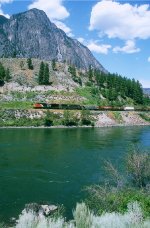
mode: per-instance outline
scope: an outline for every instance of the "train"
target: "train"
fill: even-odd
[[[104,106],[88,105],[69,104],[59,104],[51,103],[53,104],[47,103],[35,103],[34,105],[33,103],[33,108],[36,109],[43,109],[66,110],[82,110],[99,111],[150,111],[150,107],[142,107],[126,106],[117,107],[111,106]]]

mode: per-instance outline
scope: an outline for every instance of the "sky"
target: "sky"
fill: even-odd
[[[19,0],[0,0],[0,14],[9,18],[12,14],[20,13],[33,8],[37,8],[45,11],[50,20],[56,24],[60,28],[64,30],[68,36],[78,40],[89,48],[101,64],[111,73],[117,73],[130,78],[134,78],[140,81],[144,88],[150,88],[150,0],[145,1],[135,0],[67,0],[25,0],[27,1]]]

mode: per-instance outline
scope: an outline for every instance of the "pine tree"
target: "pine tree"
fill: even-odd
[[[11,78],[10,71],[8,67],[5,72],[5,78],[6,82],[9,82]]]
[[[40,65],[40,68],[38,77],[39,85],[43,85],[44,83],[44,73],[45,65],[43,61],[42,61]]]
[[[4,82],[6,74],[5,69],[2,64],[1,62],[0,64],[0,85],[4,85]]]
[[[28,69],[33,70],[34,68],[32,63],[32,59],[30,58],[27,59]]]
[[[48,85],[49,83],[49,73],[50,75],[49,70],[49,65],[47,64],[45,64],[44,71],[44,85]]]
[[[52,67],[53,71],[56,71],[56,60],[54,58],[52,61]]]
[[[88,73],[89,81],[92,81],[93,77],[93,71],[91,66],[90,65]]]

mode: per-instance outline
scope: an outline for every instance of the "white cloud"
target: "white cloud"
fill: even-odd
[[[148,57],[148,62],[150,62],[150,57]]]
[[[102,35],[106,35],[110,38],[119,38],[123,40],[133,40],[137,38],[142,39],[146,39],[150,38],[150,13],[149,6],[148,4],[140,5],[142,6],[134,5],[134,6],[128,3],[122,4],[118,2],[116,2],[112,0],[106,1],[107,0],[103,0],[99,2],[92,8],[92,9],[90,21],[90,25],[89,29],[92,30],[98,30],[100,36]]]
[[[52,21],[55,20],[62,20],[68,17],[69,16],[69,12],[67,10],[62,4],[62,0],[35,0],[35,1],[27,7],[30,9],[35,8],[43,10]]]
[[[117,46],[114,48],[113,47],[113,52],[116,53],[120,52],[124,53],[131,54],[135,53],[140,52],[140,49],[136,47],[135,42],[132,40],[128,40],[127,42],[126,40],[125,46],[121,47]]]
[[[13,0],[0,0],[0,15],[2,15],[8,18],[11,17],[9,15],[4,13],[2,9],[2,4],[9,3],[13,2]]]
[[[78,40],[78,41],[83,44],[85,41],[86,40],[82,37],[80,37],[76,39]]]
[[[4,13],[2,9],[1,8],[1,4],[0,6],[0,15],[7,17],[5,18],[10,18],[10,15]]]
[[[70,15],[66,8],[62,5],[63,0],[34,0],[33,3],[28,6],[28,9],[36,8],[44,11],[52,22],[56,24],[56,26],[64,31],[68,36],[72,37],[74,36],[70,28],[65,24],[60,20],[62,20],[66,19]]]
[[[60,21],[53,21],[56,25],[57,27],[61,29],[70,37],[74,37],[74,36],[71,29],[67,26],[65,26],[67,25]]]
[[[103,44],[98,44],[95,42],[91,41],[88,45],[87,43],[87,47],[93,52],[100,54],[108,54],[108,52],[111,47],[111,45]]]

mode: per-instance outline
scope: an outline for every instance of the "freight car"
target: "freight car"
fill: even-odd
[[[74,104],[53,104],[41,103],[37,103],[32,106],[36,109],[58,109],[62,110],[60,109],[65,110],[82,110],[83,108],[83,106]]]
[[[124,106],[119,107],[111,106],[101,106],[89,105],[85,105],[69,104],[57,104],[41,103],[36,103],[32,106],[36,109],[51,109],[70,110],[84,110],[101,111],[150,111],[150,107],[136,107],[130,106],[122,107]]]

